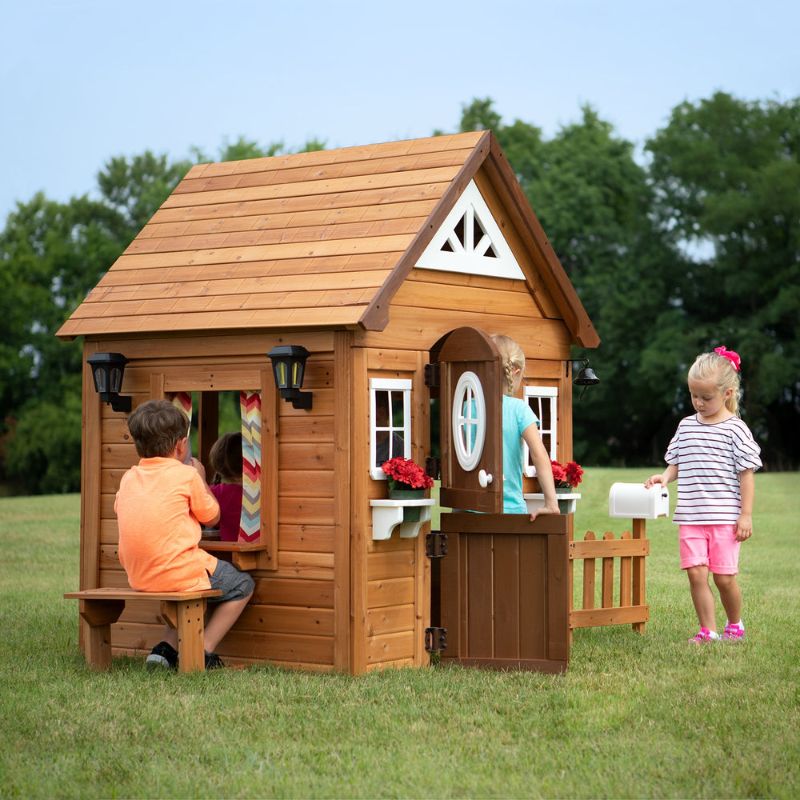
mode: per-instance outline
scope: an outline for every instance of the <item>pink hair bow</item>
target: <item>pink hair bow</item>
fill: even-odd
[[[723,345],[714,349],[714,352],[720,356],[729,360],[737,372],[740,371],[741,359],[738,353],[734,351],[727,350]]]

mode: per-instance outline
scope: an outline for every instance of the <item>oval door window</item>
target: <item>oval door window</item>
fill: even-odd
[[[480,380],[474,372],[466,371],[459,378],[454,393],[452,407],[452,428],[457,460],[464,471],[471,471],[476,467],[482,454],[486,436],[486,406]]]

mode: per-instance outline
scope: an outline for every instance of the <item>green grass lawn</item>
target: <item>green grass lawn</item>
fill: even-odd
[[[742,644],[690,647],[685,641],[697,628],[684,576],[677,566],[676,528],[666,519],[649,523],[648,596],[652,618],[643,637],[625,627],[576,630],[568,674],[561,676],[439,668],[392,671],[360,677],[295,673],[264,667],[187,676],[146,673],[141,659],[118,659],[109,673],[88,672],[77,647],[76,605],[61,596],[78,585],[78,496],[0,499],[0,612],[3,634],[0,655],[0,797],[589,797],[799,797],[800,791],[798,648],[800,641],[798,546],[800,482],[796,473],[757,475],[754,537],[742,549],[741,572],[748,640]],[[576,519],[576,531],[623,531],[626,522],[607,517],[607,491],[614,480],[639,481],[648,470],[587,469]]]

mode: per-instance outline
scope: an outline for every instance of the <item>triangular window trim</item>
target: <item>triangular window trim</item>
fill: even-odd
[[[451,210],[416,264],[416,268],[525,280],[525,276],[475,182],[471,180]]]

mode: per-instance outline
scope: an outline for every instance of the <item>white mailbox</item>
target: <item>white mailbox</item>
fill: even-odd
[[[609,516],[613,518],[653,519],[664,516],[669,517],[669,493],[666,487],[655,485],[649,488],[639,483],[619,483],[612,484],[609,495]]]

